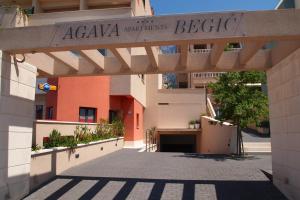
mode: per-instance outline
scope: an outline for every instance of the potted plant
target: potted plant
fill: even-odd
[[[194,129],[195,127],[195,122],[196,121],[193,120],[189,121],[189,127],[190,129]]]
[[[195,129],[200,129],[201,128],[201,124],[200,120],[196,120],[195,123]]]

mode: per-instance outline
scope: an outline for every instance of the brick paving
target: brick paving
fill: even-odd
[[[125,149],[68,170],[28,196],[26,199],[125,199],[132,199],[136,200],[151,199],[168,199],[172,200],[181,199],[200,199],[231,200],[250,199],[277,200],[286,199],[272,184],[263,172],[271,172],[271,156],[267,155],[260,155],[250,156],[244,159],[235,159],[231,157],[221,156],[203,156],[195,154],[173,153],[139,153],[134,150],[125,150]]]

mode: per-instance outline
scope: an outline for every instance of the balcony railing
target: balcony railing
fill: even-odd
[[[210,53],[211,51],[211,49],[192,49],[191,48],[190,53]]]
[[[162,49],[159,48],[159,54],[175,54],[180,53],[180,49],[178,48]],[[211,49],[189,49],[190,54],[191,53],[196,53],[194,54],[201,53],[209,53],[213,50]],[[225,51],[229,52],[228,51],[238,52],[243,48],[229,48],[225,50],[223,51]]]
[[[193,78],[216,78],[222,75],[223,74],[225,73],[223,72],[203,72],[199,73],[192,73]]]

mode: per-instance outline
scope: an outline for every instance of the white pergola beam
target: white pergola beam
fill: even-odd
[[[159,66],[158,60],[158,56],[159,52],[158,47],[154,46],[145,46],[145,49],[147,53],[149,60],[151,64],[151,67],[154,69],[158,69],[158,64]]]
[[[183,43],[210,43],[239,41],[241,42],[262,40],[266,38],[271,41],[300,39],[300,10],[290,9],[284,10],[259,11],[241,12],[209,13],[182,15],[156,16],[122,18],[122,19],[93,20],[68,22],[39,26],[31,26],[19,28],[5,28],[0,31],[0,49],[12,53],[21,53],[67,51],[74,49],[122,48],[142,47],[147,45],[156,46],[171,45]],[[135,27],[141,27],[141,21],[150,21],[154,26],[163,29],[154,32],[147,29],[140,30]],[[207,24],[211,20],[220,23]],[[204,24],[196,23],[199,19]],[[83,23],[85,28],[82,28]]]
[[[239,54],[239,61],[240,65],[246,65],[255,55],[264,45],[267,42],[260,41],[256,42],[255,41],[251,42],[244,42],[241,50]]]
[[[105,57],[97,50],[82,50],[78,52],[80,53],[80,55],[90,63],[95,66],[96,69],[100,71],[103,71],[104,69]]]
[[[131,56],[127,48],[111,48],[110,50],[119,61],[121,63],[123,71],[124,70],[130,70],[131,68]]]
[[[275,47],[272,49],[271,54],[271,60],[272,66],[274,66],[281,62],[283,60],[295,51],[300,48],[300,40],[296,41],[281,41],[277,42]]]
[[[42,72],[44,75],[49,76],[56,76],[73,74],[76,72],[75,71],[67,65],[59,60],[50,56],[45,53],[36,53],[34,54],[25,54],[25,62],[30,64],[36,66],[38,70]],[[18,56],[18,58],[22,58],[20,57]]]
[[[47,55],[63,63],[72,69],[72,70],[77,71],[79,70],[79,58],[75,55],[71,55],[73,54],[69,51],[62,51],[60,52],[46,52]]]

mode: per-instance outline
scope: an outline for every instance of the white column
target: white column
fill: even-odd
[[[0,132],[0,199],[20,199],[29,192],[30,169],[31,151],[32,131],[34,112],[35,82],[36,82],[36,68],[24,63],[14,63],[10,56],[6,53],[0,51]]]
[[[271,69],[267,71],[268,83],[269,106],[270,110],[271,139],[272,145],[272,159],[273,181],[276,186],[290,199],[300,199],[300,123],[300,49],[294,53]]]

